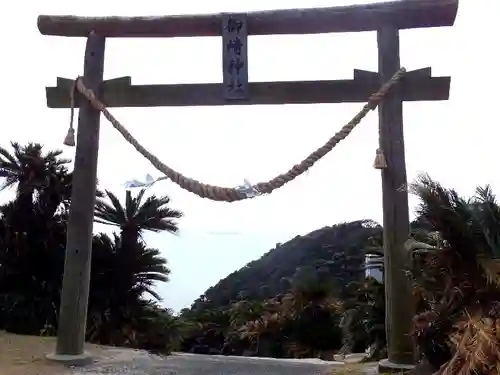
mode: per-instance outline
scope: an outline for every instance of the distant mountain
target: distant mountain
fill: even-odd
[[[353,222],[340,224],[320,229],[303,236],[298,236],[283,244],[278,244],[259,259],[251,262],[242,268],[230,274],[208,290],[193,303],[191,310],[201,310],[229,306],[232,302],[242,299],[261,300],[285,293],[290,290],[295,283],[302,283],[310,281],[322,281],[334,283],[340,292],[347,283],[365,276],[361,270],[364,264],[365,250],[373,243],[381,243],[382,227],[373,221],[367,220],[360,220]]]

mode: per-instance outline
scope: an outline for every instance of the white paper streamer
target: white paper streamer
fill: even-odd
[[[160,181],[168,179],[167,175],[155,179],[149,174],[147,174],[143,181],[137,179],[133,179],[128,181],[123,184],[125,187],[130,189],[137,188],[148,188]],[[236,190],[247,198],[253,198],[262,195],[257,189],[253,187],[251,183],[246,179],[244,179],[244,184],[236,187]]]
[[[252,185],[247,179],[244,179],[244,184],[242,185],[237,186],[236,189],[239,193],[243,194],[248,198],[253,198],[262,194],[255,188]]]
[[[168,179],[168,177],[164,176],[155,179],[149,174],[148,173],[145,177],[144,181],[142,181],[135,179],[130,180],[124,183],[125,188],[138,188],[143,187],[148,188],[150,187],[157,182]]]

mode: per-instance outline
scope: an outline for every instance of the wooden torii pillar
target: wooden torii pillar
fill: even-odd
[[[44,35],[87,38],[83,79],[86,86],[98,94],[99,99],[109,107],[200,106],[330,103],[363,102],[400,68],[399,47],[399,30],[403,29],[448,26],[453,26],[458,7],[458,0],[403,0],[375,4],[309,9],[297,9],[228,14],[151,17],[111,17],[91,18],[71,16],[38,16],[38,29]],[[407,101],[447,100],[449,95],[450,77],[432,77],[430,67],[406,73],[402,81],[379,105],[380,146],[386,156],[387,168],[382,170],[386,303],[386,324],[388,344],[388,360],[381,362],[381,370],[406,368],[414,363],[413,348],[409,333],[414,312],[408,282],[404,273],[403,245],[409,235],[409,217],[403,131],[402,102]],[[94,203],[95,198],[99,129],[99,113],[77,94],[75,106],[80,108],[72,198],[70,212],[63,287],[56,352],[51,358],[58,360],[85,360],[86,356],[83,350],[89,286]],[[297,34],[311,34],[362,31],[377,31],[379,72],[354,71],[354,79],[346,80],[283,82],[248,82],[247,47],[248,35]],[[223,36],[223,84],[132,85],[130,76],[103,81],[105,38],[150,37],[158,38]],[[56,86],[46,88],[48,108],[70,108],[70,93],[74,81],[58,77]]]

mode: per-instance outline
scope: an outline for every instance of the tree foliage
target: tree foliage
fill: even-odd
[[[500,374],[500,287],[499,270],[500,209],[490,187],[477,188],[475,195],[468,199],[462,197],[454,190],[445,188],[424,174],[412,188],[422,202],[417,210],[421,221],[429,229],[415,233],[415,240],[408,243],[412,261],[410,270],[418,300],[419,313],[414,320],[414,335],[420,354],[431,363],[439,374]]]
[[[261,258],[232,273],[208,290],[178,316],[159,306],[160,298],[155,289],[157,283],[167,282],[170,271],[159,250],[149,248],[142,238],[145,231],[177,233],[182,212],[171,208],[169,197],[146,196],[147,190],[126,191],[123,202],[113,191],[97,191],[95,221],[117,228],[113,234],[96,233],[92,243],[92,268],[87,329],[87,340],[97,343],[135,347],[163,353],[179,350],[201,353],[303,358],[316,357],[331,359],[333,353],[359,352],[369,347],[373,359],[385,356],[385,300],[383,283],[364,277],[364,260],[367,253],[382,254],[382,228],[373,221],[363,220],[326,227],[277,245]],[[473,198],[465,199],[454,190],[445,188],[427,176],[421,176],[411,189],[421,200],[408,244],[408,273],[413,284],[418,307],[413,334],[420,356],[428,361],[438,375],[485,374],[500,375],[500,208],[490,187],[478,188]],[[0,190],[10,189],[16,192],[12,200],[0,206],[0,329],[22,334],[51,335],[57,331],[69,208],[71,202],[72,172],[58,150],[45,153],[41,144],[31,143],[25,146],[12,142],[12,151],[0,147]]]
[[[365,249],[381,238],[382,228],[377,224],[367,219],[353,222],[339,224],[314,231],[304,236],[297,236],[286,243],[280,244],[257,260],[251,262],[239,270],[232,273],[220,281],[214,286],[207,289],[192,305],[192,309],[198,310],[208,308],[220,308],[229,306],[233,303],[242,299],[262,301],[291,291],[294,284],[307,282],[313,280],[330,283],[341,294],[344,285],[364,277],[364,269]]]
[[[384,313],[384,297],[382,284],[375,285],[375,281],[365,281],[364,272],[365,253],[380,251],[381,226],[371,221],[362,220],[328,227],[315,231],[305,236],[299,236],[271,250],[261,258],[234,272],[209,289],[193,303],[190,309],[185,309],[181,315],[187,327],[182,344],[182,350],[203,353],[301,358],[306,357],[318,357],[332,359],[333,353],[341,348],[347,335],[342,332],[347,326],[341,324],[353,305],[355,299],[365,315],[356,317],[365,319],[362,337],[356,337],[358,345],[346,346],[345,351],[362,350],[374,342],[381,343],[382,350],[385,345],[385,339],[380,338],[381,330],[385,336],[384,320],[381,327],[377,325]],[[353,287],[367,282],[366,287]],[[347,283],[354,286],[346,289]],[[349,326],[348,332],[356,328]]]
[[[54,334],[57,328],[65,249],[68,212],[71,197],[72,175],[67,166],[69,161],[61,158],[61,150],[44,153],[42,145],[34,143],[23,146],[13,141],[12,152],[0,147],[0,177],[2,181],[1,189],[15,189],[15,199],[0,207],[0,327],[14,333],[31,334]],[[162,351],[171,351],[178,322],[170,311],[161,308],[155,303],[161,299],[154,289],[155,283],[168,281],[169,270],[166,261],[157,249],[148,248],[142,239],[142,234],[145,230],[178,233],[177,219],[182,218],[182,213],[169,207],[169,197],[145,196],[146,191],[142,190],[135,196],[127,190],[124,205],[112,192],[106,191],[107,200],[99,190],[95,216],[99,221],[119,227],[119,232],[110,236],[102,233],[94,235],[87,331],[88,340],[99,343],[139,347]],[[171,327],[168,332],[162,328]]]

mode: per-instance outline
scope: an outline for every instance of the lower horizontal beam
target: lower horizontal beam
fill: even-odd
[[[100,98],[107,107],[146,107],[169,106],[211,106],[234,105],[265,105],[288,104],[341,103],[366,102],[370,96],[380,88],[380,84],[374,80],[354,80],[316,81],[288,82],[255,82],[249,84],[249,100],[224,100],[224,84],[183,84],[161,85],[105,85],[101,91]],[[450,77],[413,77],[402,78],[401,84],[402,96],[404,101],[432,101],[445,100],[449,99]],[[70,108],[70,100],[71,80],[60,80],[60,86],[46,88],[47,104],[48,108]],[[79,107],[83,98],[77,94],[75,106]]]

